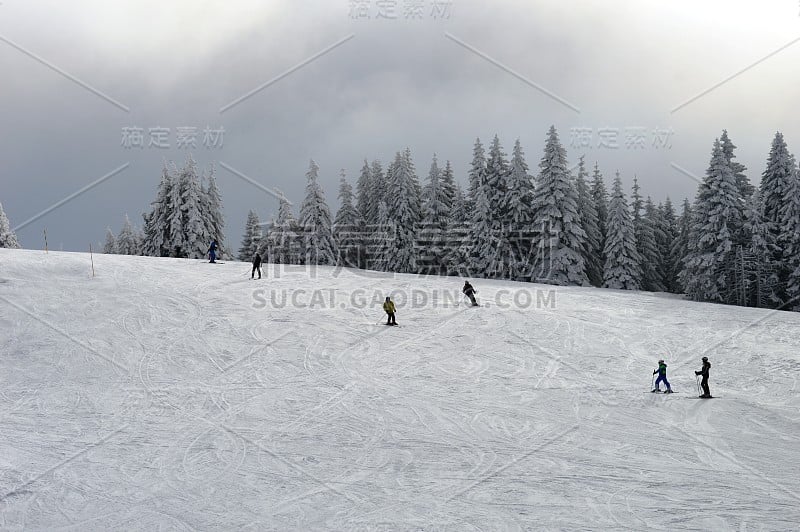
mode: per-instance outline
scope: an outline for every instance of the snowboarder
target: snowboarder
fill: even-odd
[[[216,261],[216,256],[217,244],[215,240],[212,240],[212,241],[208,250],[209,262],[211,263],[215,263]]]
[[[476,291],[472,285],[466,279],[464,286],[461,291],[468,296],[473,306],[479,306],[476,300],[474,295]]]
[[[703,394],[698,397],[703,398],[712,398],[709,387],[708,382],[709,377],[709,373],[711,365],[707,357],[703,356],[702,359],[703,364],[700,371],[695,371],[695,374],[702,376],[701,385],[703,390]]]
[[[262,274],[261,273],[261,264],[262,262],[260,254],[257,251],[253,259],[252,266],[251,279],[253,279],[257,270],[259,276],[258,279],[261,279]]]
[[[396,309],[393,301],[387,296],[383,305],[383,309],[387,314],[387,325],[397,325],[395,317],[395,313]]]
[[[660,383],[662,382],[666,385],[666,389],[664,393],[672,393],[671,387],[668,381],[666,376],[667,370],[667,366],[663,359],[658,361],[659,366],[658,369],[654,370],[653,375],[657,375],[655,374],[658,373],[658,377],[655,382],[653,391],[651,392],[656,393],[660,392]]]

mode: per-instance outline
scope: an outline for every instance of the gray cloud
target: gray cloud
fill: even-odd
[[[347,0],[267,3],[175,2],[164,8],[153,2],[105,3],[8,2],[0,6],[0,33],[131,108],[127,113],[1,42],[0,57],[5,68],[1,104],[6,134],[0,149],[0,199],[13,223],[18,224],[128,161],[131,167],[27,227],[18,234],[25,247],[38,247],[45,225],[53,247],[79,251],[102,239],[106,224],[117,230],[126,211],[137,223],[153,197],[163,158],[182,161],[187,153],[174,147],[176,126],[223,126],[227,132],[222,150],[194,149],[194,158],[202,165],[221,160],[267,186],[276,186],[297,204],[302,198],[309,157],[321,165],[321,181],[333,206],[340,167],[355,179],[364,157],[390,160],[396,150],[410,146],[421,178],[425,175],[433,153],[452,161],[460,179],[464,181],[475,136],[487,141],[498,132],[508,152],[519,136],[533,170],[537,166],[548,126],[555,123],[572,161],[583,153],[610,177],[618,168],[628,185],[636,173],[645,193],[661,201],[668,193],[675,201],[694,194],[696,183],[671,167],[672,162],[701,176],[706,169],[713,139],[727,127],[752,180],[758,182],[773,133],[782,129],[792,150],[800,150],[800,125],[791,113],[798,97],[800,44],[788,48],[676,112],[670,110],[800,35],[796,1],[775,1],[767,7],[711,0],[699,6],[685,0],[665,5],[653,2],[453,1],[450,19],[398,20],[350,20]],[[273,197],[219,167],[217,173],[225,202],[228,240],[237,245],[248,209],[255,208],[264,219],[278,207]],[[120,144],[122,127],[171,127],[171,149],[126,150]],[[671,128],[671,148],[625,149],[624,127]],[[599,127],[620,129],[620,149],[579,148],[570,136],[571,127],[591,127],[595,146]],[[350,34],[356,37],[225,112],[218,109]],[[445,31],[580,108],[578,114],[444,36]]]

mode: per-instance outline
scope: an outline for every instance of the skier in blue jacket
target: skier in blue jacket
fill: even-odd
[[[216,256],[217,244],[215,240],[212,240],[208,251],[209,261],[211,263],[215,263],[216,261]]]
[[[653,375],[658,373],[658,377],[655,382],[654,386],[653,393],[660,392],[660,383],[663,382],[666,387],[665,393],[672,393],[671,387],[667,379],[666,372],[667,374],[667,366],[663,359],[658,361],[659,366],[657,370],[654,370]]]

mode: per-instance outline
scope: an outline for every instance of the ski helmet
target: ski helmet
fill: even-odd
[[[657,362],[660,363],[664,363],[664,361],[665,360],[661,359]]]
[[[704,356],[703,358],[702,356],[702,361],[707,361],[708,359],[708,358]]]

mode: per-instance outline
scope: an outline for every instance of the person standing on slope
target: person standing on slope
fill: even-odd
[[[262,260],[260,255],[257,251],[253,259],[252,266],[251,279],[253,279],[257,270],[259,276],[258,279],[261,279],[262,274],[261,273],[261,266]]]
[[[703,356],[702,359],[703,364],[700,371],[695,371],[696,375],[702,375],[701,386],[703,390],[703,394],[698,397],[703,398],[712,398],[709,387],[708,383],[709,377],[709,373],[711,365],[707,357]]]
[[[473,306],[479,306],[476,300],[474,295],[476,291],[472,285],[466,279],[464,286],[461,291],[468,296]]]
[[[396,308],[394,302],[387,296],[383,305],[384,310],[387,314],[387,325],[397,325],[395,317]]]
[[[654,370],[653,375],[658,373],[658,377],[655,382],[653,391],[651,392],[655,393],[660,392],[660,383],[663,382],[666,387],[665,393],[672,393],[671,387],[667,379],[666,372],[667,374],[667,366],[663,359],[658,361],[659,366],[657,370]]]
[[[212,240],[212,241],[208,250],[209,262],[211,263],[215,263],[216,261],[216,256],[217,244],[215,240]]]

